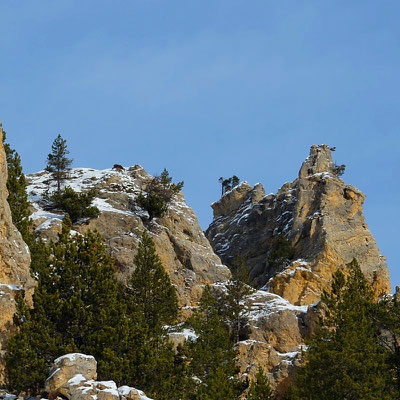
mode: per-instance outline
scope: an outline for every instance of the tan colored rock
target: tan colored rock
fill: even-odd
[[[147,398],[143,391],[127,386],[123,386],[118,388],[118,390],[121,400],[147,400],[145,399],[152,400]]]
[[[364,194],[351,185],[346,185],[343,180],[336,176],[330,148],[325,145],[317,146],[311,146],[310,154],[300,169],[299,176],[294,182],[283,185],[276,195],[259,196],[259,186],[251,190],[245,185],[246,190],[235,195],[236,188],[212,205],[214,212],[214,220],[206,233],[215,251],[228,266],[232,264],[237,255],[244,258],[250,270],[251,277],[256,284],[265,285],[272,292],[280,295],[294,304],[311,304],[318,300],[323,289],[329,288],[332,275],[335,271],[356,258],[364,274],[374,286],[376,293],[390,293],[390,283],[385,259],[380,253],[375,241],[366,224],[363,213]],[[273,240],[279,234],[285,236],[295,249],[296,257],[290,265],[282,265],[279,270],[272,269],[268,263],[269,254]]]
[[[100,216],[85,223],[75,224],[73,229],[82,234],[90,230],[96,230],[100,232],[115,261],[119,278],[124,281],[128,278],[134,269],[133,260],[136,254],[141,233],[146,230],[154,241],[157,253],[177,290],[180,304],[182,308],[182,320],[187,317],[200,298],[204,284],[227,280],[230,274],[228,269],[215,254],[204,234],[193,211],[186,203],[181,193],[175,196],[165,216],[148,223],[146,212],[136,205],[135,198],[148,184],[152,178],[141,166],[136,165],[120,172],[112,169],[100,171],[86,168],[71,169],[69,177],[65,184],[71,186],[78,191],[94,189],[99,193],[94,203],[101,211]],[[43,204],[35,201],[33,205],[36,211],[33,215],[38,232],[42,237],[55,240],[60,226],[60,214],[43,212]],[[26,177],[29,183],[28,192],[32,200],[44,193],[47,186],[46,181],[51,177],[43,171]]]
[[[58,358],[54,362],[50,371],[50,375],[45,382],[45,390],[49,395],[50,398],[54,398],[60,394],[69,398],[70,394],[70,387],[75,387],[80,386],[81,382],[97,379],[97,363],[94,357],[92,356],[79,353],[71,353]]]
[[[93,356],[77,353],[71,353],[58,358],[54,362],[48,378],[45,384],[45,390],[49,395],[50,400],[54,399],[65,398],[69,400],[152,400],[145,395],[144,392],[128,386],[122,386],[119,389],[114,381],[96,381],[97,373],[97,363]]]
[[[4,363],[3,359],[5,352],[5,347],[10,334],[14,332],[13,319],[13,315],[15,311],[15,295],[25,292],[26,299],[30,302],[33,293],[34,281],[30,275],[30,253],[20,234],[12,222],[11,213],[7,200],[8,196],[8,192],[6,187],[7,177],[7,162],[2,140],[3,134],[1,123],[0,124],[0,383],[4,383]]]
[[[260,365],[267,374],[272,386],[280,399],[284,394],[293,377],[294,369],[301,357],[301,351],[305,343],[305,339],[310,331],[309,310],[308,306],[295,306],[277,295],[260,290],[249,296],[246,303],[249,310],[249,338],[238,343],[238,366],[242,375],[252,380],[257,372]]]

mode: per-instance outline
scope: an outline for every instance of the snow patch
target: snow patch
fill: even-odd
[[[81,353],[71,353],[61,356],[55,360],[54,359],[54,364],[56,364],[63,360],[63,359],[67,359],[72,362],[79,358],[81,358],[89,360],[94,360],[95,362],[95,358],[94,357],[90,355],[86,355]]]

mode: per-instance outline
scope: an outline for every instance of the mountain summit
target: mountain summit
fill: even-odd
[[[332,161],[331,148],[326,145],[312,145],[308,156],[301,166],[297,179],[290,183],[286,183],[279,189],[277,194],[266,195],[262,184],[257,184],[252,188],[246,181],[228,192],[218,201],[212,205],[214,212],[214,220],[205,233],[216,253],[226,265],[232,267],[237,256],[242,257],[248,267],[253,282],[273,292],[298,305],[311,304],[318,300],[323,289],[328,288],[333,273],[342,266],[356,259],[377,293],[390,292],[389,276],[385,259],[380,253],[375,241],[367,226],[363,213],[364,194],[352,185],[346,185],[338,175],[339,167]],[[283,247],[290,249],[282,258]]]

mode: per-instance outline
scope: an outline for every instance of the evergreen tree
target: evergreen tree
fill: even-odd
[[[134,263],[136,267],[135,271],[132,273],[129,284],[129,292],[131,299],[133,309],[142,314],[146,322],[150,328],[154,328],[173,323],[178,315],[178,303],[176,291],[157,254],[155,249],[154,242],[145,231],[142,236],[137,255],[135,256]]]
[[[57,192],[60,193],[61,191],[61,185],[66,176],[67,171],[72,163],[72,159],[70,159],[66,156],[69,154],[69,150],[67,148],[66,140],[62,138],[60,133],[53,142],[52,147],[52,152],[47,155],[47,161],[46,170],[51,173],[57,184]]]
[[[199,308],[192,317],[190,322],[198,336],[196,341],[189,343],[189,348],[191,371],[192,375],[200,380],[195,397],[197,399],[219,399],[232,400],[236,398],[237,390],[237,383],[234,377],[236,372],[235,359],[235,354],[229,334],[220,320],[218,309],[218,301],[212,293],[210,286],[206,285],[200,303]]]
[[[240,334],[242,330],[248,323],[247,316],[248,310],[245,304],[245,300],[254,290],[249,284],[249,277],[247,268],[242,258],[238,257],[232,272],[232,279],[226,284],[227,292],[224,296],[223,294],[221,301],[222,315],[231,335],[231,339],[233,343],[237,343],[240,339]]]
[[[251,384],[247,396],[247,400],[273,400],[273,395],[271,387],[268,378],[261,367],[259,367],[254,380]]]
[[[23,171],[19,154],[14,150],[11,147],[8,143],[5,143],[6,135],[4,131],[3,140],[7,163],[8,172],[7,187],[9,194],[7,200],[10,206],[13,223],[21,233],[26,243],[30,245],[34,239],[34,235],[32,232],[32,222],[30,218],[31,213],[29,207],[30,204],[28,200],[26,179]]]
[[[222,196],[227,192],[231,190],[238,185],[239,185],[240,181],[240,179],[235,175],[234,174],[231,178],[223,179],[225,178],[221,177],[220,176],[219,181],[221,185],[222,192]]]
[[[147,308],[152,327],[145,320],[146,313],[136,304],[134,308],[124,288],[115,278],[115,269],[99,234],[91,231],[84,235],[70,235],[71,221],[67,215],[63,222],[63,229],[57,242],[47,246],[41,241],[37,241],[31,268],[39,283],[33,296],[34,308],[29,308],[20,296],[14,320],[20,330],[9,340],[6,358],[8,384],[10,389],[38,394],[48,374],[48,368],[54,359],[66,353],[77,351],[93,355],[98,362],[98,377],[103,380],[112,379],[118,384],[127,384],[143,389],[157,400],[179,400],[185,380],[185,365],[179,355],[175,353],[160,325],[176,315],[176,302],[169,303],[173,311],[164,309],[161,299],[154,294],[146,299],[157,304]],[[137,260],[150,261],[154,264],[140,264],[151,268],[149,278],[153,285],[168,282],[158,270],[161,265],[153,253],[154,247],[145,240]],[[166,289],[160,286],[160,293],[170,300],[176,299],[173,287]],[[161,303],[160,314],[157,308]]]
[[[395,377],[394,382],[397,391],[400,395],[400,303],[399,294],[397,293],[393,296],[387,296],[379,301],[376,305],[376,313],[375,313],[377,324],[383,333],[381,336],[381,342],[389,354],[389,366]]]
[[[74,223],[83,218],[96,218],[100,213],[98,208],[91,205],[93,200],[96,195],[96,191],[92,189],[85,193],[78,193],[69,187],[64,188],[61,192],[57,192],[47,198],[51,203],[50,209],[59,209],[65,211],[69,216],[72,222]]]
[[[287,239],[281,234],[273,239],[271,248],[268,255],[268,265],[270,270],[277,272],[284,267],[293,259],[295,252],[293,248]]]
[[[145,194],[140,193],[137,199],[137,204],[149,213],[149,222],[155,217],[159,218],[163,216],[168,209],[168,206],[174,195],[180,192],[183,187],[184,183],[183,181],[176,183],[172,183],[172,178],[164,167],[164,169],[160,176],[155,176],[151,181],[148,186]]]
[[[113,265],[98,234],[90,232],[86,236],[76,235],[72,237],[69,234],[71,224],[67,216],[58,242],[46,248],[42,242],[37,242],[38,249],[33,260],[33,271],[38,280],[38,285],[33,296],[34,308],[26,307],[21,299],[18,304],[18,311],[15,318],[20,330],[10,339],[6,359],[9,386],[14,389],[23,390],[29,389],[36,393],[46,377],[50,363],[57,357],[68,352],[77,350],[94,355],[99,360],[99,376],[106,378],[110,372],[110,366],[106,364],[104,356],[111,352],[118,353],[119,348],[128,347],[126,341],[132,341],[132,335],[140,333],[133,319],[126,319],[126,306],[121,295],[122,289],[115,279]],[[126,322],[133,323],[126,329]]]
[[[398,395],[393,392],[393,376],[388,366],[388,355],[380,341],[380,332],[374,321],[373,314],[374,307],[373,294],[369,284],[359,268],[358,263],[354,260],[348,267],[347,276],[340,270],[334,274],[331,292],[323,292],[321,303],[323,310],[321,325],[310,341],[308,349],[305,355],[305,364],[298,370],[296,387],[293,391],[292,399],[315,399],[322,400],[345,399],[363,399],[367,400],[378,399],[394,399]]]
[[[334,172],[338,177],[342,176],[345,172],[346,167],[343,163],[342,165],[335,164],[334,167]]]

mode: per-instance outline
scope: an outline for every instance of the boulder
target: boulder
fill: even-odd
[[[93,356],[77,353],[71,353],[58,358],[54,362],[50,374],[45,383],[45,390],[49,395],[49,399],[53,400],[60,396],[72,400],[152,400],[145,395],[143,391],[127,386],[121,386],[119,389],[114,381],[96,381],[97,375],[97,362]]]
[[[70,388],[73,388],[85,381],[93,380],[97,378],[97,363],[94,357],[92,356],[79,353],[71,353],[60,357],[55,360],[50,371],[50,375],[45,382],[45,390],[49,395],[50,398],[54,398],[60,394],[70,398]]]

